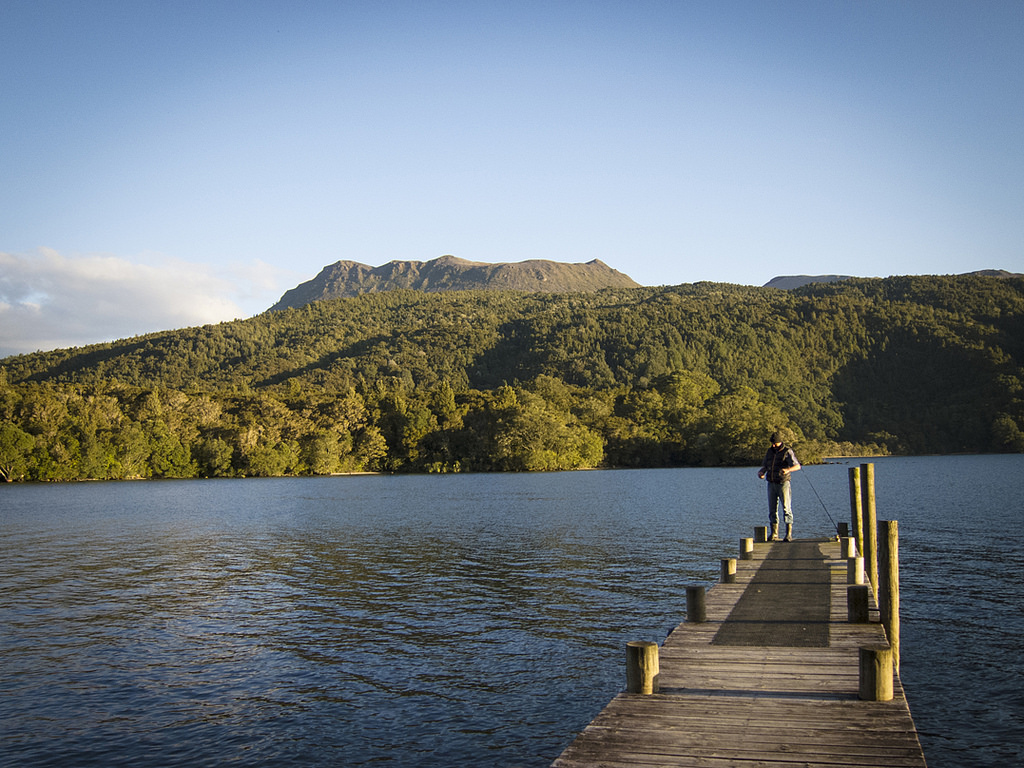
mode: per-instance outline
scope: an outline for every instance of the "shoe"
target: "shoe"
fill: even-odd
[[[774,542],[779,541],[778,532],[778,526],[774,524],[771,528],[771,533],[769,541]]]
[[[787,524],[785,536],[784,541],[787,542],[792,542],[792,524]]]

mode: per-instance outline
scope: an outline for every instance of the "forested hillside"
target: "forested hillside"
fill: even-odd
[[[101,345],[15,357],[0,362],[0,472],[7,479],[41,479],[266,475],[374,470],[395,471],[535,470],[611,466],[733,465],[759,462],[772,429],[786,429],[804,461],[835,454],[1024,451],[1024,279],[962,276],[873,279],[814,284],[790,291],[711,284],[559,294],[490,291],[434,293],[398,291],[314,303],[241,321],[162,333]]]

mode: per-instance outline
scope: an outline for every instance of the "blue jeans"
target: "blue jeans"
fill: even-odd
[[[791,502],[791,488],[789,479],[779,483],[767,482],[768,490],[769,522],[774,527],[779,526],[778,505],[781,500],[784,514],[784,522],[788,525],[793,525],[793,516]]]

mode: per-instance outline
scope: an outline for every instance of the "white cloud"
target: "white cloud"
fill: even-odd
[[[212,323],[250,315],[269,307],[282,294],[279,281],[284,274],[261,262],[233,265],[223,269],[176,259],[148,256],[132,260],[110,255],[65,256],[48,248],[29,254],[0,253],[0,356],[109,341],[151,332]]]

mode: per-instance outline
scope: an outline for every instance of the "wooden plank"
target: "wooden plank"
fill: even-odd
[[[736,583],[715,585],[706,595],[707,622],[680,625],[667,638],[660,651],[660,692],[652,695],[619,694],[553,763],[553,768],[644,768],[686,766],[693,768],[834,768],[841,766],[924,768],[925,761],[898,675],[894,680],[894,699],[889,702],[864,702],[859,699],[859,646],[884,642],[884,633],[877,621],[877,606],[871,605],[871,623],[848,624],[846,612],[846,561],[839,557],[839,542],[820,541],[820,566],[828,572],[828,645],[823,647],[724,645],[711,643],[748,587],[766,582],[754,578],[770,550],[771,544],[756,544],[752,560],[737,560]],[[769,575],[772,582],[786,581],[786,575],[777,571]],[[809,558],[791,564],[805,570]],[[778,599],[785,599],[785,590],[772,589]],[[807,574],[797,574],[792,582],[806,581]],[[771,568],[779,569],[779,558],[771,558]]]

